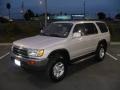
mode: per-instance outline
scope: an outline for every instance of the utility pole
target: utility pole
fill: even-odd
[[[24,15],[24,1],[22,0],[21,9],[20,13],[21,13],[23,17]]]
[[[83,0],[83,4],[84,10],[84,20],[86,17],[86,2],[87,1]]]
[[[47,8],[48,10],[47,5],[47,0],[45,0],[45,28],[47,25],[47,11],[48,13]]]

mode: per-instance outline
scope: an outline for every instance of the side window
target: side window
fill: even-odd
[[[95,24],[97,24],[99,28],[102,33],[108,32],[108,30],[105,24],[103,23],[96,22],[98,23]]]
[[[92,23],[84,23],[85,29],[84,34],[85,32],[85,35],[97,34],[98,32],[96,26]]]
[[[83,31],[84,29],[84,24],[77,24],[74,28],[73,33],[78,32],[79,32],[79,30]]]

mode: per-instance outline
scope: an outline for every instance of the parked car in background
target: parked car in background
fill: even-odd
[[[4,17],[0,17],[0,23],[6,23],[14,21],[11,19],[10,19]]]

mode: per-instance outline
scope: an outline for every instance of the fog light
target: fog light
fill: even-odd
[[[35,60],[31,60],[27,62],[27,64],[32,65],[36,64],[36,61]]]
[[[21,66],[21,64],[20,60],[15,59],[14,62],[17,66]]]

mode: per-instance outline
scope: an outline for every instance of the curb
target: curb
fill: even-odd
[[[120,45],[120,42],[111,42],[110,45]]]

